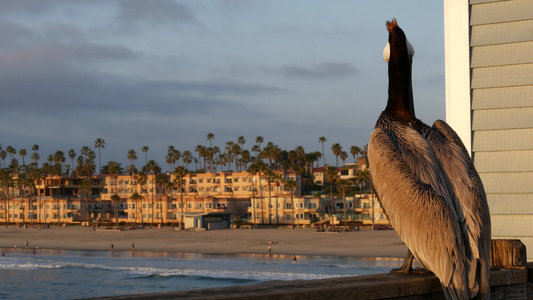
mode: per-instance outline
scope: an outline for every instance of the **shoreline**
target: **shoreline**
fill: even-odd
[[[28,249],[38,248],[38,250],[86,250],[111,251],[111,243],[115,252],[132,252],[132,242],[135,247],[135,252],[156,252],[210,254],[247,254],[268,255],[268,243],[272,242],[272,255],[338,256],[343,257],[381,257],[404,258],[407,252],[407,247],[393,230],[378,231],[366,230],[355,232],[318,232],[314,229],[290,229],[286,228],[272,229],[236,229],[201,231],[175,231],[172,227],[138,229],[121,231],[115,230],[94,230],[88,227],[74,226],[65,228],[52,228],[42,229],[32,228],[0,227],[0,247],[2,251],[17,250],[25,250],[25,242],[28,241]]]

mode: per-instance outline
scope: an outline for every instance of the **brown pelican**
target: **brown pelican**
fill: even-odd
[[[447,299],[490,299],[489,283],[491,230],[489,210],[483,186],[466,149],[459,137],[447,123],[438,119],[431,128],[415,117],[413,101],[411,75],[412,58],[414,51],[403,31],[394,19],[385,23],[389,32],[388,44],[384,52],[384,57],[388,62],[389,89],[387,106],[378,119],[368,145],[368,157],[372,179],[381,204],[394,228],[410,250],[402,271],[409,272],[413,255],[423,267],[432,272],[439,278]]]

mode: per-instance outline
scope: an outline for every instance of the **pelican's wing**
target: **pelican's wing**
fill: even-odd
[[[387,214],[391,223],[407,246],[419,262],[439,278],[447,295],[452,299],[469,299],[469,294],[464,267],[465,260],[463,239],[458,218],[446,191],[442,192],[442,187],[437,187],[438,193],[433,185],[422,182],[416,175],[405,158],[412,154],[400,151],[398,136],[390,136],[384,131],[378,128],[373,131],[368,145],[368,159],[373,183],[381,203]],[[427,144],[420,135],[413,134],[410,138],[413,143]],[[428,177],[438,177],[438,174],[429,174]],[[431,160],[431,153],[427,153],[428,159]],[[426,172],[439,172],[434,169]]]
[[[437,120],[428,134],[427,138],[439,159],[442,163],[444,170],[448,174],[464,215],[468,229],[468,234],[470,246],[472,250],[472,261],[467,271],[469,274],[469,283],[473,297],[477,289],[476,285],[479,283],[481,287],[480,293],[487,296],[490,291],[488,284],[488,275],[490,267],[490,256],[491,230],[490,215],[483,184],[464,145],[459,137],[456,133],[448,124],[441,120]]]

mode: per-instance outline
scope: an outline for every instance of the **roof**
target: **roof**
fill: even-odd
[[[184,212],[182,213],[177,213],[177,215],[181,215],[189,217],[205,216],[210,215],[212,216],[217,215],[231,215],[236,213],[230,212],[211,212],[207,213],[203,212]]]

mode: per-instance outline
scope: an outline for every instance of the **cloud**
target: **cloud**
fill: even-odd
[[[283,67],[281,71],[285,76],[294,78],[313,79],[338,78],[351,75],[357,73],[357,69],[352,65],[347,63],[325,62],[312,67],[288,66]]]
[[[198,21],[191,11],[185,6],[180,3],[170,0],[147,1],[143,0],[123,0],[119,2],[120,13],[117,18],[119,21],[131,23],[146,22],[157,24],[188,23],[196,24]]]
[[[8,46],[17,42],[22,39],[25,39],[31,36],[31,31],[27,28],[21,25],[14,23],[6,21],[0,20],[0,39],[2,42],[2,47]]]

